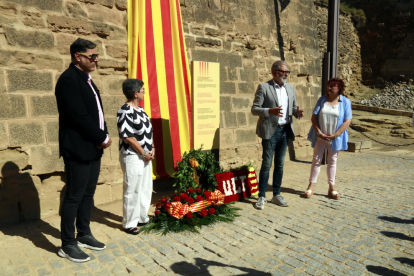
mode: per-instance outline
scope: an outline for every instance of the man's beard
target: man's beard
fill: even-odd
[[[278,79],[278,81],[284,84],[287,82],[287,78],[280,77],[276,78]]]

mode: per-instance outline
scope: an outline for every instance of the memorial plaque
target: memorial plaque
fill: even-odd
[[[199,148],[203,145],[203,150],[218,149],[219,147],[219,136],[220,114],[220,64],[211,62],[193,61],[193,106],[193,135],[194,147],[195,149]]]

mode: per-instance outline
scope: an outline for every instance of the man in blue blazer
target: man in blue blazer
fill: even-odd
[[[280,194],[283,173],[284,161],[287,149],[288,139],[295,140],[292,116],[300,119],[303,115],[303,111],[297,106],[295,89],[293,85],[287,83],[287,78],[290,73],[287,63],[283,61],[275,61],[272,66],[271,71],[273,79],[260,84],[257,89],[251,111],[253,115],[259,116],[257,124],[256,133],[262,140],[263,153],[262,156],[262,163],[259,176],[259,198],[255,206],[258,209],[263,209],[266,202],[265,193],[267,189],[269,177],[269,172],[272,165],[273,155],[275,161],[273,175],[273,195],[272,202],[280,206],[286,207],[289,205]]]
[[[75,262],[84,262],[90,260],[89,256],[81,250],[78,246],[95,250],[102,250],[107,247],[93,237],[90,227],[90,218],[93,205],[93,199],[100,171],[101,157],[104,149],[110,146],[112,141],[108,134],[103,112],[102,103],[99,91],[91,79],[90,73],[96,70],[98,59],[96,45],[90,41],[78,38],[70,47],[72,61],[68,69],[62,73],[57,82],[55,92],[59,115],[59,149],[64,161],[66,174],[66,191],[61,210],[61,234],[62,246],[57,255]],[[77,237],[75,239],[75,220],[76,222]]]

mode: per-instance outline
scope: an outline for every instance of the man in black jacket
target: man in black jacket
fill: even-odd
[[[67,70],[61,74],[56,85],[55,92],[59,115],[59,149],[64,161],[67,180],[66,185],[66,191],[61,210],[61,234],[62,246],[57,255],[75,262],[84,262],[90,260],[89,256],[81,250],[78,246],[95,250],[104,250],[106,246],[94,238],[90,229],[90,218],[93,205],[93,199],[100,171],[101,157],[104,149],[110,146],[112,141],[108,134],[106,124],[104,120],[102,104],[99,91],[91,79],[90,73],[96,69],[98,56],[95,44],[90,41],[78,38],[70,47],[71,58],[72,62]],[[75,239],[75,219],[76,223],[77,236]]]

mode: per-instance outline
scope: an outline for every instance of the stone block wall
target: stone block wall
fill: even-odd
[[[113,123],[116,117],[116,111],[124,101],[120,84],[127,77],[127,0],[86,0],[82,1],[24,0],[0,1],[0,170],[0,209],[6,211],[0,214],[0,223],[11,223],[21,220],[34,219],[58,213],[65,178],[63,162],[58,153],[58,117],[54,89],[58,76],[69,66],[70,60],[69,45],[79,37],[91,40],[97,44],[100,56],[98,69],[92,76],[101,92],[111,136],[115,138],[114,145],[105,154],[96,203],[103,203],[121,198],[121,173],[118,162],[117,133]]]
[[[316,8],[313,1],[291,1],[283,6],[279,1],[268,1],[262,0],[256,1],[240,0],[230,1],[210,0],[206,1],[192,0],[181,0],[181,5],[189,60],[220,62],[221,93],[220,100],[221,119],[220,132],[220,163],[224,168],[235,167],[251,162],[259,169],[261,162],[261,140],[255,135],[257,117],[251,115],[250,111],[258,84],[272,78],[270,71],[272,63],[277,60],[284,59],[289,65],[292,72],[289,78],[289,82],[296,86],[298,103],[301,108],[305,110],[305,119],[294,121],[297,138],[293,145],[297,157],[310,155],[312,151],[305,137],[310,126],[310,115],[314,105],[321,92],[320,84],[321,76],[321,62],[315,14]]]
[[[120,85],[127,75],[127,0],[67,0],[63,1],[43,0],[0,0],[0,103],[0,213],[0,224],[58,214],[65,178],[63,163],[58,157],[58,118],[53,88],[59,76],[70,64],[69,45],[78,37],[89,39],[98,45],[99,68],[91,75],[101,92],[106,119],[114,145],[105,151],[95,202],[99,204],[122,198],[122,174],[118,162],[116,111],[124,101]],[[312,0],[271,1],[261,0],[254,1],[246,0],[180,0],[189,60],[220,62],[221,83],[220,110],[220,162],[224,168],[234,167],[251,162],[259,169],[261,162],[261,144],[255,133],[257,117],[251,115],[250,110],[258,83],[271,79],[270,68],[274,61],[285,58],[292,72],[288,81],[296,86],[299,106],[305,110],[305,119],[295,121],[297,139],[292,146],[297,157],[310,155],[312,151],[305,137],[310,126],[310,114],[321,90],[321,61],[317,32],[316,9]]]
[[[353,96],[363,85],[361,53],[361,48],[357,29],[354,25],[351,15],[343,13],[341,13],[339,20],[338,66],[338,76],[343,79],[347,87],[346,90],[347,95]],[[322,58],[327,49],[327,32],[328,10],[327,4],[321,1],[315,1],[315,12],[318,31],[319,49]]]
[[[354,0],[352,1],[346,1],[351,7],[360,9],[365,13],[366,20],[362,21],[358,18],[353,18],[355,28],[349,27],[355,30],[359,38],[360,50],[357,57],[361,59],[361,65],[357,73],[361,75],[361,79],[364,84],[373,87],[382,87],[385,81],[407,81],[414,78],[414,70],[412,52],[414,48],[413,38],[414,18],[414,1],[410,0]],[[348,41],[348,46],[352,46]]]

